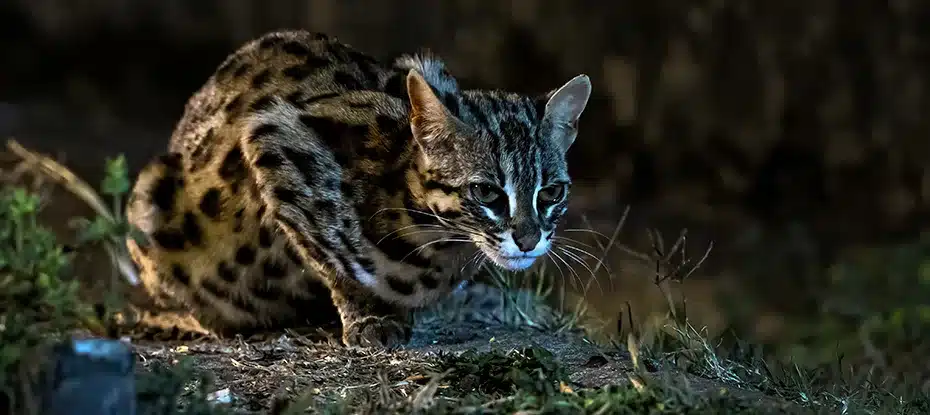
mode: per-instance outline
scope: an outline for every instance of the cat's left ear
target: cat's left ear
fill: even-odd
[[[557,89],[546,95],[546,102],[544,108],[543,123],[550,131],[552,137],[561,147],[566,152],[577,136],[577,128],[579,119],[587,104],[592,91],[591,81],[587,75],[582,74],[573,78]]]

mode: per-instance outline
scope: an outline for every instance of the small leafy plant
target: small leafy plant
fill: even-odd
[[[13,400],[18,384],[18,367],[29,351],[37,349],[48,340],[49,335],[77,327],[91,320],[92,309],[78,299],[78,283],[63,277],[67,269],[68,259],[52,232],[37,223],[36,216],[40,209],[39,197],[23,188],[7,187],[0,190],[0,384],[7,399]]]

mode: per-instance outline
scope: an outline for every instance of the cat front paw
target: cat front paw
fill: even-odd
[[[351,347],[376,347],[391,348],[404,345],[409,341],[412,335],[412,327],[410,323],[404,321],[400,321],[395,317],[368,316],[352,322],[344,327],[342,336],[344,344]]]

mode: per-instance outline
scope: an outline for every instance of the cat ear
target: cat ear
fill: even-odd
[[[587,104],[592,91],[592,87],[588,76],[582,74],[573,78],[557,89],[547,94],[543,121],[551,130],[553,136],[566,152],[576,138],[578,121]]]
[[[406,77],[407,90],[411,106],[410,123],[412,131],[414,137],[422,146],[447,136],[452,132],[457,120],[448,110],[422,75],[415,69],[411,69]]]

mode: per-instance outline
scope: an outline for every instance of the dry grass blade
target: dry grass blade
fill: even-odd
[[[50,178],[61,185],[90,206],[100,216],[111,221],[116,221],[115,217],[106,204],[92,187],[69,170],[49,157],[30,151],[13,139],[8,139],[7,148],[14,154],[23,160],[20,167],[29,168]],[[138,273],[129,255],[124,246],[108,246],[106,251],[121,274],[129,284],[134,286],[139,283]]]
[[[429,407],[435,397],[435,395],[439,388],[441,380],[447,377],[452,373],[451,368],[442,373],[432,376],[428,383],[417,392],[412,401],[412,406],[414,410],[424,410]]]

